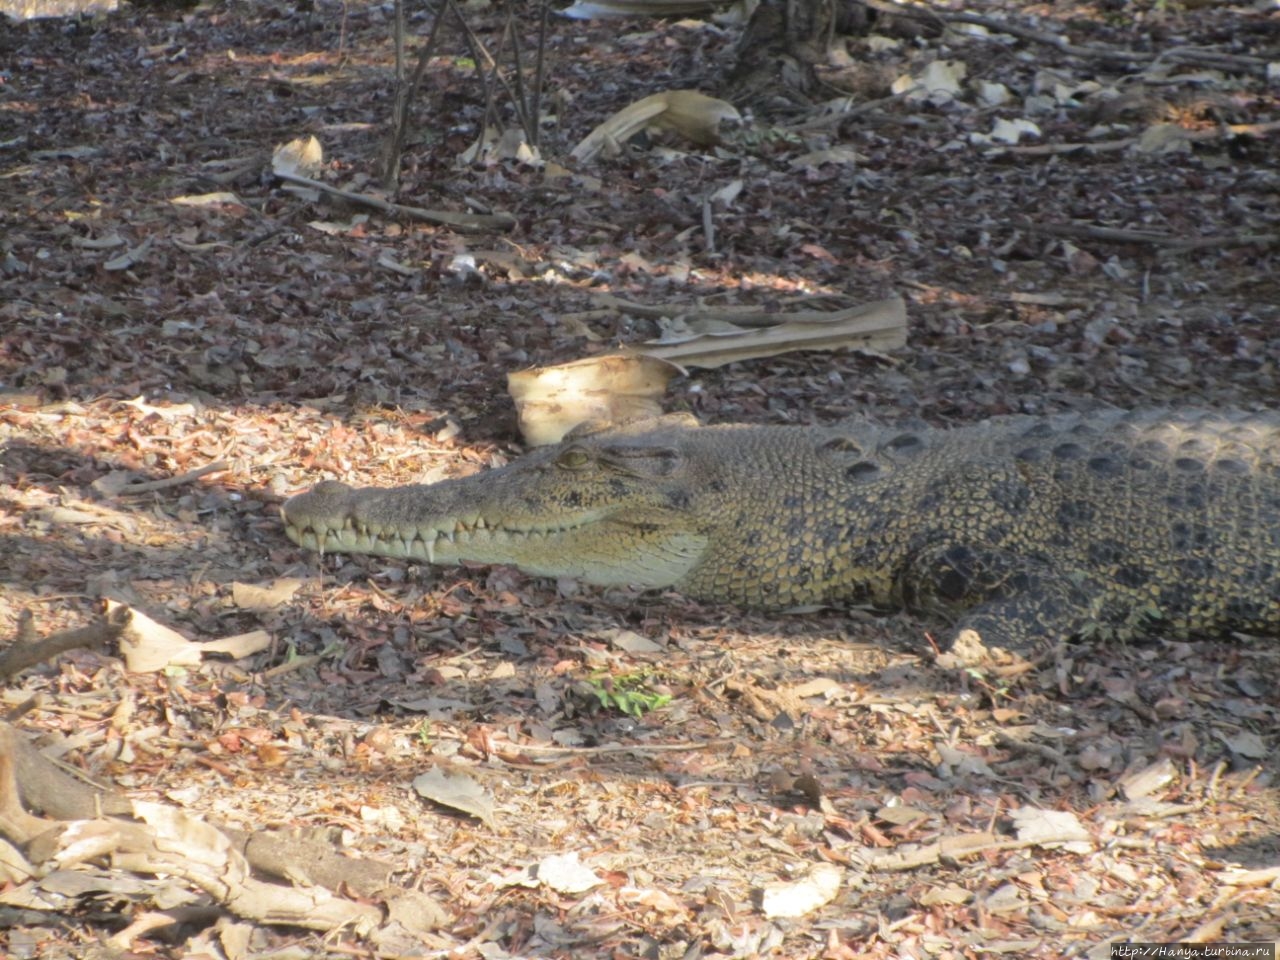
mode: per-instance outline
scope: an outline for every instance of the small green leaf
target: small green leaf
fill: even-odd
[[[672,699],[671,695],[657,692],[647,688],[648,675],[643,673],[614,676],[598,676],[586,681],[604,709],[613,709],[638,719],[645,714],[668,704]]]

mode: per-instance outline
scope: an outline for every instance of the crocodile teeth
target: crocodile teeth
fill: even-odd
[[[404,527],[352,515],[343,518],[340,524],[332,526],[296,528],[293,535],[300,544],[321,554],[350,552],[379,554],[384,556],[422,560],[434,564],[440,562],[437,555],[441,552],[466,555],[469,549],[482,544],[546,543],[575,529],[575,525],[554,528],[508,529],[477,514],[440,521],[440,526],[428,525],[406,531]]]

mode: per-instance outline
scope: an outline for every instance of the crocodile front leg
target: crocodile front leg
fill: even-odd
[[[1106,628],[1098,599],[1104,594],[1100,584],[1093,584],[1080,572],[1058,569],[1043,561],[1000,549],[974,547],[958,544],[937,544],[919,553],[909,566],[903,582],[903,603],[909,610],[927,615],[943,615],[953,622],[947,646],[964,662],[1003,652],[1024,658],[1043,641],[1056,643]]]

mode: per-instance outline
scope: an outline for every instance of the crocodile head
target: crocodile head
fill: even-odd
[[[663,418],[623,427],[572,434],[560,445],[539,450],[503,468],[428,485],[357,489],[331,480],[285,502],[282,512],[289,538],[302,547],[324,552],[350,552],[416,559],[444,565],[463,561],[510,564],[537,575],[577,577],[601,585],[630,584],[646,589],[679,584],[702,560],[719,513],[706,499],[716,500],[717,451],[694,441],[705,430],[691,427],[688,418]]]

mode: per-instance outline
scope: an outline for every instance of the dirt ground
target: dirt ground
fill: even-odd
[[[71,771],[226,828],[319,830],[355,857],[391,865],[396,886],[421,891],[439,911],[325,932],[220,907],[211,891],[99,857],[43,875],[0,873],[0,941],[9,956],[808,957],[1107,957],[1108,942],[1280,940],[1280,650],[1269,637],[1082,647],[1012,686],[939,669],[930,659],[932,623],[833,609],[770,617],[660,596],[529,578],[509,569],[434,569],[385,559],[306,555],[283,537],[278,503],[326,477],[369,486],[433,479],[504,462],[520,452],[504,376],[649,340],[657,325],[600,305],[601,292],[647,303],[778,306],[797,296],[907,300],[909,343],[899,351],[800,352],[690,373],[671,384],[666,405],[712,421],[815,423],[853,416],[954,425],[1004,413],[1143,406],[1275,407],[1280,383],[1280,97],[1280,14],[1273,3],[973,3],[964,9],[1026,30],[879,14],[817,66],[832,99],[825,112],[766,95],[740,105],[747,122],[718,148],[653,137],[572,170],[569,150],[609,113],[661,88],[719,89],[741,29],[707,20],[549,20],[541,155],[561,167],[501,158],[460,165],[483,120],[485,96],[461,32],[444,31],[415,108],[397,200],[416,207],[514,216],[509,233],[467,234],[286,188],[270,171],[273,146],[310,133],[324,146],[323,182],[371,193],[394,99],[391,5],[233,1],[0,27],[0,634],[23,639],[94,623],[105,595],[199,642],[264,630],[270,643],[252,657],[128,673],[112,650],[76,649],[6,680],[7,718]],[[955,97],[892,96],[891,82],[938,60],[967,68]],[[476,2],[464,9],[480,43],[496,50],[508,10]],[[471,788],[443,804],[416,794],[414,778],[435,771]],[[982,140],[998,120],[1025,119],[1040,131],[1007,150]],[[537,50],[538,7],[516,9],[526,68]],[[434,18],[416,5],[407,17],[414,50]],[[345,889],[335,894],[378,907],[390,898]],[[507,91],[492,83],[497,115],[510,120]]]

